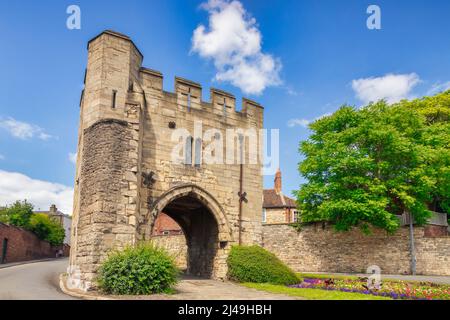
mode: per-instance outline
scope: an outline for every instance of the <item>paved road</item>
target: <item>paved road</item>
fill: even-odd
[[[19,265],[14,265],[0,269],[0,300],[24,300],[28,299],[49,300],[64,300],[73,298],[61,292],[59,288],[59,275],[65,272],[68,264],[68,259],[60,259]],[[178,292],[177,294],[168,296],[158,295],[142,297],[116,297],[124,299],[130,298],[135,299],[246,299],[270,300],[277,299],[293,299],[292,297],[281,295],[267,293],[225,282],[187,277],[181,280],[176,288]]]
[[[44,300],[58,300],[75,299],[61,292],[59,288],[59,275],[67,270],[68,259],[62,259],[12,266],[0,269],[0,300],[27,300],[31,299]]]
[[[62,300],[75,299],[62,293],[59,287],[59,275],[67,270],[68,259],[62,259],[39,262],[20,265],[15,265],[0,269],[0,300],[15,299]],[[278,299],[293,299],[291,297],[263,292],[247,288],[228,282],[192,278],[186,277],[180,281],[176,288],[179,293],[169,296],[125,297],[120,298],[125,299],[129,298],[138,299],[243,299],[255,299],[262,300],[267,299],[271,300]],[[438,283],[450,283],[450,277],[432,277],[414,276],[384,275],[385,278],[395,278],[403,280],[430,281]]]
[[[204,279],[188,276],[183,276],[179,283],[175,286],[176,294],[169,295],[159,294],[144,296],[109,296],[115,299],[134,300],[299,300],[303,298],[260,291],[255,289],[249,288],[226,281],[226,282],[208,279]]]

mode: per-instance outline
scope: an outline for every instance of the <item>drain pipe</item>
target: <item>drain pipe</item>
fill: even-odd
[[[239,191],[239,195],[238,193],[239,199],[239,209],[238,222],[239,234],[238,232],[239,237],[238,242],[240,246],[242,243],[242,212],[243,192],[243,165],[241,162],[240,167],[240,174],[239,185],[240,183]]]
[[[410,244],[411,266],[411,273],[412,275],[416,275],[416,256],[415,252],[414,235],[413,215],[410,212],[408,213],[409,217],[409,228],[410,238],[409,236]]]
[[[240,146],[240,171],[239,186],[239,190],[238,194],[239,198],[239,213],[238,220],[239,234],[238,232],[239,237],[239,241],[238,242],[240,246],[242,243],[242,203],[244,202],[248,202],[247,198],[246,200],[247,193],[243,191],[243,175],[244,165],[243,167],[244,161],[244,137],[241,133],[239,136]]]

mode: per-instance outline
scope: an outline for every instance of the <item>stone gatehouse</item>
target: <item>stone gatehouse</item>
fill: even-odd
[[[186,237],[188,249],[187,273],[215,278],[225,278],[227,271],[226,258],[232,243],[261,244],[262,177],[260,164],[244,160],[255,155],[255,144],[244,135],[238,134],[231,137],[233,148],[221,146],[212,150],[207,145],[215,140],[222,140],[227,130],[257,131],[263,127],[263,108],[254,101],[243,99],[240,111],[236,110],[236,99],[232,94],[216,89],[210,89],[210,102],[203,102],[201,84],[176,76],[174,93],[163,91],[163,76],[160,72],[141,67],[143,56],[129,37],[112,31],[104,31],[89,42],[85,84],[80,103],[80,118],[76,175],[69,280],[78,277],[84,290],[95,287],[95,277],[99,266],[110,250],[150,239],[154,219],[163,211],[180,225]],[[203,163],[201,157],[209,152],[214,156],[220,153],[236,155],[244,162]],[[177,156],[186,160],[182,163],[174,162],[174,148],[180,144],[185,146]],[[174,133],[181,131],[189,133],[174,142]],[[201,135],[207,130],[215,132],[212,136]]]

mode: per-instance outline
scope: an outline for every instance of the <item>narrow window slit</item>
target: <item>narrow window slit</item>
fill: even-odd
[[[113,90],[112,95],[112,107],[113,109],[116,108],[116,102],[117,94],[117,90]]]
[[[191,88],[188,89],[187,101],[188,107],[188,111],[190,111],[191,107]]]

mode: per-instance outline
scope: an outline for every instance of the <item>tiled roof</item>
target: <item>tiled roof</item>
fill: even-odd
[[[264,190],[263,191],[263,208],[296,208],[296,204],[295,200],[286,196],[282,194],[282,192],[278,193],[273,189],[266,189]]]

